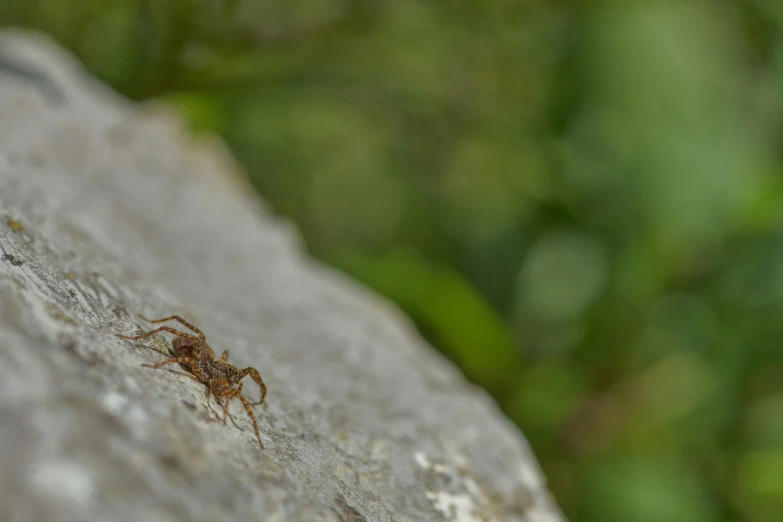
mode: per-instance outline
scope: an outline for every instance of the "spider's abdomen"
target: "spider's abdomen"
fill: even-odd
[[[189,339],[177,337],[178,338],[173,339],[171,344],[174,351],[175,356],[180,357],[196,358],[197,356],[196,343]]]

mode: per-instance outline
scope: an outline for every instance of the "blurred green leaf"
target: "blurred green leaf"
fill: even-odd
[[[647,455],[641,454],[619,454],[608,457],[596,459],[584,470],[577,513],[580,520],[586,522],[661,522],[711,522],[720,520],[719,514],[712,505],[708,495],[700,486],[700,477],[683,462],[666,454]]]
[[[767,521],[779,520],[780,514],[783,510],[783,450],[777,449],[776,450],[758,451],[750,452],[742,457],[735,482],[735,488],[732,492],[738,507],[744,515],[756,520]]]
[[[436,340],[443,351],[460,364],[468,377],[500,396],[504,395],[520,369],[520,357],[503,322],[459,273],[448,266],[436,263],[410,250],[397,250],[385,254],[372,256],[354,252],[338,254],[330,258],[331,262],[398,303],[426,333]]]
[[[217,133],[225,132],[226,122],[224,103],[219,99],[212,95],[201,93],[178,92],[166,95],[162,97],[162,101],[169,103],[179,111],[182,116],[186,119],[193,130]]]

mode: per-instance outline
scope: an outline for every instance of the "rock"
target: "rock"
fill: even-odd
[[[466,383],[454,366],[435,353],[392,305],[307,256],[292,226],[271,216],[243,183],[239,168],[218,140],[191,138],[177,118],[163,108],[131,104],[84,74],[73,58],[42,36],[7,30],[0,33],[0,474],[0,519],[11,521],[155,520],[376,521],[563,521],[550,499],[538,467],[521,433],[503,417],[487,394]],[[156,370],[140,366],[165,361],[171,335],[163,334],[132,342],[118,339],[115,334],[135,335],[151,328],[140,316],[159,316],[183,314],[201,326],[217,353],[228,348],[233,364],[257,367],[269,388],[266,404],[254,408],[265,450],[258,446],[248,417],[238,400],[231,402],[230,421],[223,425],[221,408],[176,365]],[[243,392],[254,401],[259,389],[247,378]]]

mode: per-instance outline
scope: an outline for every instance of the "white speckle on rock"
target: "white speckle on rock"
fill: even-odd
[[[420,467],[426,470],[433,469],[436,473],[444,475],[450,475],[452,471],[448,466],[441,464],[436,463],[432,463],[424,452],[416,452],[414,455],[414,459]]]
[[[433,466],[433,470],[437,473],[443,475],[450,475],[452,471],[450,467],[440,464],[434,464]]]
[[[371,450],[371,454],[373,459],[380,460],[384,460],[387,455],[387,444],[381,440],[377,440],[372,443]]]
[[[455,464],[459,468],[468,468],[469,464],[467,460],[463,454],[455,447],[457,445],[450,443],[444,443],[445,448],[446,448],[451,459]]]
[[[36,466],[30,477],[30,486],[40,493],[62,502],[69,502],[81,506],[89,504],[95,494],[95,483],[92,476],[86,468],[77,463],[69,461],[50,461]]]
[[[520,470],[520,478],[522,483],[528,488],[533,491],[538,491],[542,489],[542,484],[540,478],[536,474],[532,468],[528,466],[523,466]]]
[[[430,500],[435,508],[450,522],[486,522],[476,516],[477,507],[472,498],[467,495],[456,495],[445,492],[427,492],[427,496]]]
[[[562,520],[557,517],[552,513],[543,509],[539,510],[534,510],[527,513],[527,522],[559,522]]]
[[[464,481],[466,487],[469,493],[475,497],[482,497],[482,492],[479,486],[474,480],[470,478],[466,478]]]
[[[146,437],[148,432],[147,427],[149,423],[149,417],[145,410],[141,406],[134,404],[127,412],[125,416],[132,429],[136,436],[142,439]]]
[[[414,459],[418,465],[424,469],[430,469],[432,465],[429,460],[427,456],[424,452],[416,452],[414,455]]]
[[[448,522],[487,522],[495,519],[488,519],[483,515],[480,519],[478,513],[482,511],[476,502],[485,499],[481,489],[473,479],[466,477],[461,480],[457,479],[457,483],[462,483],[468,494],[456,494],[444,491],[429,491],[425,494],[431,502],[434,508],[442,513]],[[447,465],[436,463],[432,463],[424,452],[415,452],[414,459],[421,468],[448,477],[459,477],[457,473]]]
[[[110,412],[114,414],[119,414],[123,411],[127,404],[128,400],[126,396],[117,392],[112,391],[105,395],[103,399],[103,404],[106,409]]]
[[[103,397],[102,404],[107,411],[128,421],[131,428],[137,436],[142,438],[146,435],[147,431],[145,427],[148,423],[148,415],[138,404],[129,404],[129,400],[127,396],[112,390]]]

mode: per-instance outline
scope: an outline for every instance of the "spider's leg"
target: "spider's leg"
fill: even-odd
[[[230,402],[231,396],[225,396],[224,394],[223,399],[224,397],[225,401],[223,409],[223,424],[225,424],[228,413],[229,404]]]
[[[170,316],[160,319],[149,319],[143,316],[139,315],[143,320],[153,323],[158,323],[165,322],[171,320],[177,321],[183,325],[187,328],[198,334],[201,339],[205,341],[205,336],[202,331],[190,323],[185,320],[181,317],[177,315]]]
[[[213,380],[208,384],[208,388],[209,392],[215,396],[220,406],[222,399],[226,398],[226,402],[224,405],[224,412],[223,423],[225,424],[226,420],[228,404],[229,400],[225,395],[225,390],[230,389],[228,382],[225,378],[220,378]]]
[[[190,378],[199,382],[203,382],[203,376],[199,367],[196,359],[184,357],[174,357],[153,365],[143,364],[140,366],[154,369],[158,369],[167,364],[188,364],[193,375],[186,374]]]
[[[248,375],[257,383],[260,389],[260,400],[252,405],[257,405],[263,403],[267,390],[266,386],[256,369],[251,367],[243,369],[238,378],[241,379]]]
[[[251,420],[256,437],[261,448],[263,449],[264,447],[259,435],[257,423],[255,416],[252,411],[248,402],[246,398],[235,390],[231,389],[227,389],[222,393],[227,396],[227,402],[224,408],[227,410],[228,399],[232,397],[238,398],[242,403],[245,409]]]
[[[197,379],[194,375],[187,373],[181,373],[181,375],[183,375],[201,384],[203,384],[202,382]]]
[[[205,387],[205,394],[206,406],[209,408],[210,399],[212,394],[213,394],[212,390],[208,387]]]
[[[199,343],[200,339],[190,334],[185,333],[174,329],[167,326],[163,326],[150,331],[136,336],[115,335],[121,339],[132,340],[137,340],[151,336],[159,332],[164,331]]]

